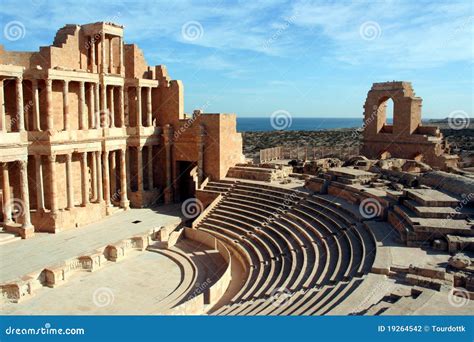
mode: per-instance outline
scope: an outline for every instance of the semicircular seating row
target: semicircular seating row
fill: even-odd
[[[364,275],[370,272],[375,256],[375,242],[370,232],[346,212],[323,196],[311,195],[293,190],[246,182],[223,181],[209,182],[204,190],[223,193],[223,198],[196,227],[214,235],[246,260],[246,274],[239,290],[228,303],[210,313],[218,315],[319,315],[328,313],[348,296],[364,280]]]

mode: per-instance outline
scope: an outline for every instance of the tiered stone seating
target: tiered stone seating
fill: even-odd
[[[164,248],[161,242],[148,246],[146,250],[164,255],[175,261],[181,270],[182,277],[178,286],[157,304],[156,311],[158,314],[170,314],[201,313],[205,307],[194,307],[189,304],[195,297],[209,289],[220,280],[226,271],[226,263],[218,249],[209,246],[205,243],[197,241],[187,238],[183,238],[171,247]],[[190,306],[189,311],[182,311],[186,305]],[[207,301],[211,300],[207,297]]]
[[[294,190],[255,183],[219,181],[208,183],[204,190],[218,191],[223,194],[223,199],[199,223],[196,228],[212,234],[235,250],[242,254],[242,259],[247,261],[247,271],[246,280],[239,291],[229,302],[211,313],[221,315],[258,315],[325,314],[345,299],[364,280],[364,275],[370,271],[375,256],[375,244],[372,236],[359,221],[353,208],[343,207],[330,196],[319,195],[315,196]],[[283,290],[291,296],[289,302],[280,306],[274,305],[274,296]]]
[[[183,277],[179,285],[176,289],[160,302],[159,306],[167,309],[178,305],[183,299],[187,297],[193,286],[197,281],[198,275],[198,267],[189,256],[178,248],[172,247],[166,249],[151,245],[146,250],[162,254],[174,260],[182,269]]]
[[[222,180],[220,181],[211,181],[207,184],[205,189],[206,191],[210,191],[222,193],[226,193],[235,183],[234,181],[230,181]]]

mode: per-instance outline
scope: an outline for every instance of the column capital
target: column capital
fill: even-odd
[[[67,161],[70,162],[72,161],[72,153],[67,153],[66,156]]]
[[[62,80],[64,86],[68,86],[70,81],[68,80],[64,80],[66,79]]]
[[[164,140],[165,144],[171,144],[173,143],[174,129],[171,125],[168,124],[164,126],[162,135],[163,135]]]
[[[27,160],[19,160],[17,161],[21,169],[22,170],[26,170],[27,168]]]
[[[52,87],[52,84],[53,80],[49,78],[45,80],[47,87]]]
[[[56,160],[56,156],[57,158],[56,154],[52,154],[47,156],[49,162],[55,162]]]
[[[23,76],[19,75],[21,76],[17,76],[16,79],[17,84],[18,82],[22,82],[23,80]]]

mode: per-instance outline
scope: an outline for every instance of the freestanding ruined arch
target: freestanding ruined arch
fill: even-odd
[[[374,83],[368,94],[364,107],[364,132],[361,153],[370,158],[379,158],[386,156],[408,159],[418,159],[434,167],[443,169],[457,165],[458,157],[449,154],[442,135],[437,126],[422,126],[421,116],[422,99],[416,96],[410,82],[392,81],[394,82]],[[388,124],[386,119],[386,103],[391,98],[394,104],[393,115],[393,124]]]

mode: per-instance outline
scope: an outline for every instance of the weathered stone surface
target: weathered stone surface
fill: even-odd
[[[466,255],[462,253],[458,253],[448,259],[449,265],[457,269],[463,269],[469,267],[472,263],[471,259]]]
[[[33,236],[34,231],[53,232],[85,225],[130,207],[142,207],[161,202],[171,203],[191,196],[207,176],[216,179],[224,177],[230,167],[243,160],[241,135],[236,132],[236,116],[232,114],[206,114],[196,109],[191,117],[184,113],[183,84],[170,78],[165,65],[148,66],[141,51],[136,45],[123,43],[124,30],[121,25],[105,22],[81,25],[67,25],[58,30],[53,45],[41,48],[38,52],[7,51],[0,47],[0,152],[2,191],[2,218],[4,229],[26,238]]]

